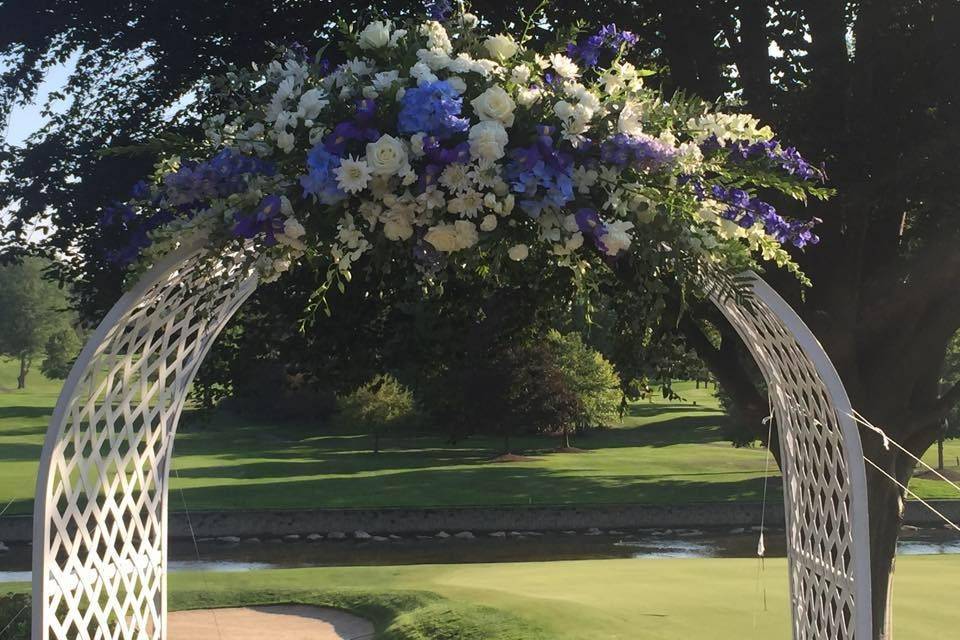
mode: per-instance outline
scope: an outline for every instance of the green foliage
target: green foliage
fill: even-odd
[[[68,301],[65,292],[54,283],[44,277],[44,272],[50,263],[39,258],[26,258],[21,262],[0,267],[0,355],[18,359],[22,365],[17,386],[23,388],[33,357],[41,353],[52,335],[69,329]]]
[[[620,378],[613,366],[602,354],[586,345],[579,333],[562,333],[552,329],[544,339],[551,351],[568,387],[576,397],[578,410],[576,417],[577,426],[584,427],[606,426],[616,417],[622,395]]]
[[[0,636],[5,640],[29,640],[31,623],[31,599],[29,595],[11,593],[4,595],[0,595],[0,632]]]

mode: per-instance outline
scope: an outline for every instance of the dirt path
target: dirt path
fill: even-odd
[[[168,621],[168,637],[172,640],[262,640],[266,638],[273,640],[367,640],[373,637],[374,628],[368,621],[340,610],[302,605],[283,605],[279,606],[263,606],[171,612]]]

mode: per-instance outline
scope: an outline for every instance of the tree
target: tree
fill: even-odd
[[[622,395],[620,378],[610,362],[605,359],[601,353],[588,347],[578,333],[561,334],[558,330],[550,330],[545,337],[545,342],[565,380],[566,386],[577,398],[576,405],[578,410],[572,423],[566,423],[561,427],[564,438],[563,447],[569,449],[571,425],[581,429],[606,425],[617,416],[619,406]]]
[[[390,374],[380,374],[351,393],[338,397],[338,423],[352,429],[358,429],[373,435],[373,453],[379,453],[381,435],[385,431],[411,426],[416,419],[416,411],[413,394]]]
[[[34,358],[42,351],[53,333],[65,331],[67,302],[65,293],[52,282],[44,278],[43,273],[49,263],[38,258],[29,258],[18,264],[0,267],[0,355],[15,358],[19,361],[17,388],[23,389]]]
[[[52,379],[65,379],[68,375],[73,364],[74,359],[78,354],[82,346],[80,337],[75,329],[70,326],[51,333],[44,346],[44,356],[40,368],[43,375]]]

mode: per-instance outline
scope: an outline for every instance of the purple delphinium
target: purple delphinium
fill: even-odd
[[[783,147],[779,141],[773,139],[771,140],[751,142],[747,140],[739,140],[731,143],[729,156],[732,160],[737,161],[765,159],[790,175],[794,175],[802,180],[824,179],[824,171],[812,165],[793,147]]]
[[[178,170],[164,177],[164,185],[166,200],[171,204],[185,208],[216,197],[224,197],[241,191],[245,188],[248,176],[256,174],[273,175],[276,171],[272,163],[225,148],[209,160],[201,163],[189,161],[182,162]]]
[[[440,22],[444,22],[449,18],[453,11],[453,6],[451,0],[430,0],[424,4],[429,18]]]
[[[604,142],[601,146],[600,154],[603,162],[620,166],[630,166],[636,169],[656,170],[674,163],[677,153],[675,149],[655,138],[643,134],[636,136],[621,133],[613,136]]]
[[[276,243],[275,233],[279,230],[281,222],[281,197],[275,194],[264,197],[256,209],[251,213],[238,217],[233,228],[233,233],[239,237],[250,239],[262,233],[264,234],[265,244],[270,246]]]
[[[537,127],[537,136],[535,142],[527,147],[515,149],[510,152],[510,160],[506,168],[506,175],[514,192],[520,194],[519,206],[531,217],[538,217],[544,208],[550,206],[561,208],[574,198],[574,186],[572,177],[573,159],[569,154],[556,149],[552,136],[556,132],[553,127],[542,125]]]
[[[307,159],[308,173],[300,177],[300,183],[304,191],[304,197],[313,196],[321,203],[329,205],[334,204],[344,199],[346,195],[338,186],[334,170],[340,166],[341,157],[328,151],[325,143],[316,145],[308,152]]]
[[[819,238],[811,231],[819,219],[808,221],[795,221],[787,220],[777,212],[774,206],[738,188],[726,188],[720,185],[713,185],[710,189],[711,198],[728,205],[720,214],[723,218],[731,221],[744,228],[750,228],[759,222],[763,225],[765,232],[782,244],[791,244],[798,248],[819,242]]]
[[[567,47],[567,56],[579,61],[583,66],[594,67],[599,63],[601,55],[606,51],[613,55],[617,54],[623,46],[627,48],[634,46],[640,39],[632,32],[618,30],[615,24],[609,24],[601,27],[598,32],[583,39],[576,43],[570,43]]]

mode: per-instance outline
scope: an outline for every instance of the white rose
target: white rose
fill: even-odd
[[[495,215],[491,214],[487,214],[481,221],[480,228],[483,231],[488,232],[493,231],[497,227],[498,221]]]
[[[431,245],[438,251],[448,253],[458,250],[457,236],[453,226],[449,224],[440,224],[429,228],[427,232],[424,236],[424,240]]]
[[[523,261],[529,256],[529,250],[527,244],[516,244],[508,250],[508,256],[515,261]]]
[[[366,147],[366,161],[375,175],[388,176],[401,173],[408,163],[407,152],[402,142],[398,139],[386,134],[373,143],[368,143]]]
[[[484,45],[491,57],[502,61],[510,58],[517,53],[519,47],[510,36],[502,34],[488,37],[484,43]]]
[[[478,159],[488,161],[494,161],[503,157],[505,153],[505,147],[508,142],[509,136],[501,123],[497,121],[490,120],[481,122],[470,128],[469,135],[469,140],[471,156]]]
[[[390,23],[382,21],[375,21],[366,26],[360,33],[358,39],[358,44],[361,49],[373,49],[385,47],[390,43]]]
[[[480,120],[497,120],[507,127],[511,126],[514,121],[514,111],[517,105],[507,92],[501,86],[492,86],[470,102]]]
[[[418,158],[424,155],[423,145],[426,137],[426,133],[419,132],[412,135],[410,139],[410,143],[412,155]]]

